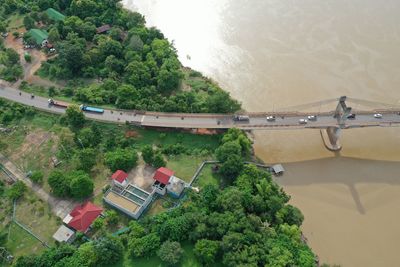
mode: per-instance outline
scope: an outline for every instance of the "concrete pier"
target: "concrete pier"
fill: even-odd
[[[340,151],[342,147],[339,140],[341,131],[341,129],[337,127],[329,127],[326,129],[321,129],[320,131],[322,139],[326,148],[331,151]]]

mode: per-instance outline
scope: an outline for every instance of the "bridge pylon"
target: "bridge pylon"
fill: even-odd
[[[339,101],[335,111],[334,118],[336,118],[338,122],[340,128],[344,128],[345,124],[346,119],[347,121],[347,116],[351,113],[352,109],[352,108],[347,106],[346,103],[347,96],[341,96],[339,99]]]

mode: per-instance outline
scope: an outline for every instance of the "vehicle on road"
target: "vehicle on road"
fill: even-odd
[[[348,115],[347,114],[347,119],[355,119],[356,117],[356,115],[352,113]]]
[[[69,105],[68,103],[60,102],[61,101],[56,101],[52,99],[48,99],[49,106],[53,105],[54,106],[63,108],[67,108]]]
[[[34,99],[35,96],[32,94],[31,95],[31,99]]]
[[[317,116],[315,115],[310,115],[306,118],[308,118],[308,120],[312,121],[316,121],[317,120]]]
[[[233,120],[236,121],[248,121],[250,120],[249,116],[245,115],[234,115]]]
[[[95,113],[99,113],[102,114],[104,113],[104,109],[93,107],[92,107],[85,105],[81,104],[83,105],[80,105],[80,109],[83,111]]]
[[[275,116],[268,116],[266,117],[267,121],[268,121],[272,122],[276,120]]]
[[[378,113],[375,113],[374,116],[374,118],[378,118],[378,119],[382,118],[382,114]]]
[[[299,122],[299,124],[307,124],[308,120],[307,122],[307,119],[300,119]]]

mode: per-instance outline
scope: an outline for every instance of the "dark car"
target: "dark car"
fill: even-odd
[[[356,117],[356,115],[354,114],[349,114],[348,116],[347,114],[347,119],[355,119]]]

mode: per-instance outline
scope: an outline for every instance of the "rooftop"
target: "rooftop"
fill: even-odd
[[[34,39],[37,45],[42,45],[42,42],[48,38],[48,33],[42,30],[38,29],[32,29],[28,31],[28,35],[29,33]]]
[[[90,202],[86,202],[85,204],[77,205],[71,212],[64,220],[64,222],[68,224],[68,225],[78,231],[85,232],[86,232],[95,219],[102,213],[103,209],[97,206]]]
[[[50,19],[57,21],[64,21],[66,17],[66,16],[62,14],[56,10],[52,8],[50,8],[46,10],[46,14],[48,15]]]
[[[53,237],[56,241],[61,242],[69,242],[74,236],[75,232],[64,225],[61,225],[58,229],[54,234]]]
[[[109,31],[111,28],[112,27],[108,24],[104,24],[106,25],[103,25],[97,28],[96,30],[97,34],[103,33]]]
[[[153,179],[160,182],[160,183],[164,184],[168,184],[170,177],[174,175],[174,172],[168,168],[162,167],[158,169],[157,170],[154,175]]]
[[[128,175],[127,173],[121,170],[118,170],[110,177],[114,180],[120,183],[123,183],[124,180],[127,179]]]

